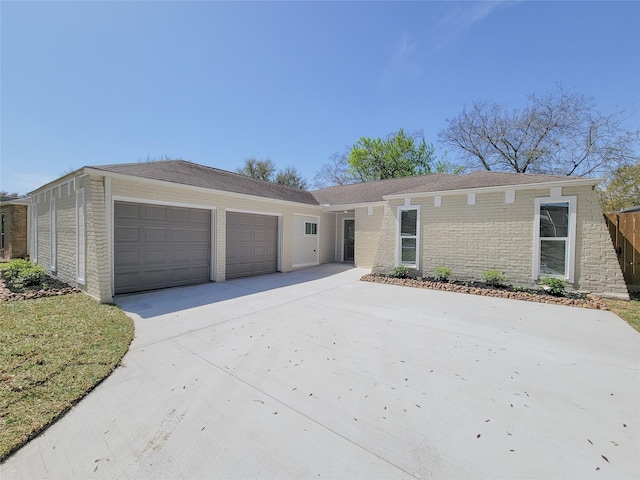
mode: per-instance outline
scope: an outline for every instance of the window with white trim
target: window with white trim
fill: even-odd
[[[555,277],[573,282],[575,263],[576,209],[576,196],[564,197],[539,198],[535,200],[536,209],[535,216],[535,238],[534,279],[546,277]]]
[[[308,236],[313,236],[317,235],[317,229],[318,225],[317,222],[305,222],[305,235]]]
[[[77,267],[77,282],[81,284],[85,284],[86,266],[86,241],[85,212],[85,200],[84,187],[76,191],[76,219],[77,253],[76,257]]]
[[[52,196],[50,199],[50,268],[53,273],[55,273],[57,269],[57,243],[56,220],[56,212],[55,197]]]
[[[397,243],[398,247],[398,264],[418,269],[419,233],[419,207],[415,206],[406,207],[406,206],[398,207],[398,239]]]

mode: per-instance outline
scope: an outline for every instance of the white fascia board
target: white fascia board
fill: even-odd
[[[387,195],[383,197],[386,200],[410,198],[428,197],[435,196],[456,195],[472,193],[481,193],[502,192],[506,190],[520,190],[543,189],[548,189],[552,187],[565,187],[591,185],[595,186],[605,180],[602,178],[575,178],[571,180],[551,182],[525,184],[519,185],[508,185],[485,187],[479,187],[462,189],[424,192],[408,194],[404,193]]]
[[[74,182],[75,177],[78,177],[83,170],[86,170],[86,166],[76,170],[43,185],[27,193],[28,197],[29,196],[61,186],[68,182]]]
[[[320,205],[314,204],[310,204],[292,201],[276,199],[261,196],[232,192],[178,183],[162,180],[152,179],[136,176],[94,169],[88,167],[84,170],[89,174],[126,180],[164,187],[168,186],[205,193],[244,198],[256,201],[267,202],[277,204],[295,205],[298,206],[302,205],[314,209],[321,209]]]
[[[375,202],[366,202],[351,204],[333,205],[323,204],[321,209],[325,212],[335,212],[347,210],[352,210],[355,208],[366,207],[385,206],[387,202],[383,201],[377,201]]]

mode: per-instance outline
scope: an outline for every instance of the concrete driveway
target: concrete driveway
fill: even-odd
[[[293,272],[121,297],[117,303],[136,320],[136,337],[123,365],[67,415],[0,466],[0,478],[149,478],[554,478],[640,478],[640,335],[611,312],[597,311],[359,282],[365,271],[334,264]]]

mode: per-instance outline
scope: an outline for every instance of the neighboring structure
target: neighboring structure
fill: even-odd
[[[65,282],[77,285],[102,301],[110,302],[112,295],[280,271],[331,262],[347,262],[385,274],[399,264],[430,276],[438,265],[451,267],[455,278],[478,278],[485,269],[501,269],[513,284],[532,285],[539,277],[556,276],[565,279],[576,289],[623,297],[628,296],[595,192],[596,179],[486,172],[478,172],[463,176],[437,174],[334,187],[312,192],[291,188],[182,160],[85,167],[31,192],[31,257]]]
[[[28,253],[27,239],[28,235],[28,225],[27,221],[29,198],[12,198],[0,201],[0,259],[8,260],[15,258],[23,258],[27,257]]]

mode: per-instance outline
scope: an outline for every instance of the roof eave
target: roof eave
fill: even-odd
[[[420,197],[452,195],[470,193],[487,193],[504,191],[509,190],[526,190],[564,186],[568,186],[597,185],[603,181],[603,178],[573,178],[575,179],[549,182],[541,182],[525,184],[482,187],[474,187],[458,189],[411,193],[401,193],[382,196],[386,200],[400,199],[407,198],[416,198]]]
[[[164,180],[153,179],[141,176],[108,171],[85,166],[85,173],[111,177],[109,178],[132,180],[158,185],[169,185],[180,188],[185,188],[202,192],[229,196],[233,196],[250,199],[257,199],[274,203],[285,204],[304,205],[310,208],[320,208],[320,204],[307,203],[291,200],[286,200],[263,196],[253,195],[248,194],[192,185]]]
[[[374,206],[383,206],[387,203],[384,201],[373,201],[369,202],[364,202],[344,204],[322,204],[320,205],[325,212],[335,212],[347,210],[351,210],[356,208]]]

